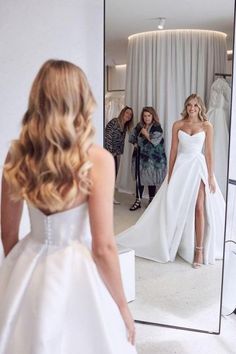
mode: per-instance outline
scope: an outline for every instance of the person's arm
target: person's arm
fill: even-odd
[[[23,200],[15,202],[11,200],[9,186],[3,174],[2,179],[1,202],[1,235],[3,246],[5,256],[7,256],[14,246],[15,246],[19,239],[18,240],[19,227],[22,213],[23,205]]]
[[[113,119],[106,125],[105,129],[104,138],[104,145],[105,149],[112,153],[113,153],[113,136],[115,127],[114,124],[114,119]]]
[[[141,130],[140,135],[141,133],[144,137],[145,138],[150,142],[151,142],[150,135],[146,128],[144,126]]]
[[[214,193],[216,189],[215,181],[214,177],[213,166],[213,127],[211,123],[209,122],[207,122],[206,127],[206,131],[205,150],[205,155],[208,172],[208,182],[210,190],[210,192]]]
[[[121,277],[118,254],[113,229],[113,198],[115,178],[114,161],[111,155],[106,151],[104,149],[93,146],[90,150],[90,159],[93,164],[91,175],[93,186],[92,191],[89,197],[89,211],[92,236],[92,254],[99,272],[107,288],[117,305],[124,321],[128,332],[128,339],[133,345],[134,343],[135,333],[134,322],[130,313],[124,293]]]
[[[138,122],[137,126],[132,129],[129,135],[129,143],[134,144],[132,145],[137,145],[138,135],[140,131],[141,127],[139,123]]]
[[[160,125],[161,124],[157,125],[156,125],[151,128],[149,135],[149,139],[148,139],[153,146],[157,146],[162,141],[163,137],[163,131]]]
[[[172,173],[176,159],[178,147],[178,131],[180,127],[179,124],[179,122],[175,122],[173,125],[172,130],[171,151],[170,149],[170,152],[169,161],[168,178],[168,183],[169,183]]]

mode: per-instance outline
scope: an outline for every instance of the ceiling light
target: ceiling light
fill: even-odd
[[[126,68],[126,64],[118,64],[114,66],[118,69],[122,69]]]
[[[199,29],[201,30],[193,29],[174,29],[172,30],[165,30],[166,34],[167,32],[172,33],[194,33],[204,33],[209,34],[214,33],[216,37],[217,36],[225,38],[227,37],[227,34],[222,32],[209,30],[205,30]],[[142,32],[134,34],[133,34],[128,37],[128,40],[131,40],[140,36],[152,36],[154,32],[155,33],[159,35],[164,35],[164,32],[158,31],[157,30],[153,31]]]
[[[158,22],[158,26],[156,27],[160,30],[163,30],[164,28],[165,23],[166,19],[167,18],[162,17],[158,17],[160,18],[157,18]]]

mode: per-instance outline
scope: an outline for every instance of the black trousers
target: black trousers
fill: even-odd
[[[142,185],[138,186],[136,183],[136,196],[137,200],[138,198],[142,199],[144,188],[144,186]],[[154,185],[149,185],[148,188],[149,198],[151,199],[155,196],[156,190],[156,186]]]
[[[117,177],[118,172],[119,168],[120,160],[120,155],[114,155],[116,156],[113,155],[115,163],[115,176]]]

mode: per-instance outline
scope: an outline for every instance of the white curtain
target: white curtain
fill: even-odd
[[[175,120],[180,118],[180,114],[183,108],[184,101],[189,94],[194,93],[198,93],[207,103],[212,83],[216,72],[224,73],[226,68],[226,36],[222,33],[210,31],[196,30],[168,30],[150,32],[134,35],[129,38],[125,99],[125,103],[133,108],[136,123],[138,121],[143,106],[149,105],[154,107],[158,112],[164,132],[166,152],[169,155],[172,125]],[[131,193],[134,189],[134,182],[131,177],[130,172],[130,162],[132,151],[132,146],[126,141],[124,154],[121,160],[119,172],[117,179],[117,187],[121,190]]]

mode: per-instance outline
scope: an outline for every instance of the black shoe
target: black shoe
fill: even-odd
[[[129,210],[132,211],[134,211],[140,208],[141,208],[141,201],[138,199],[136,199],[136,200],[132,206],[131,206]]]
[[[149,198],[148,206],[151,202],[152,202],[153,198],[152,196],[151,198]]]

